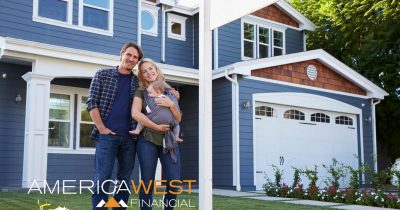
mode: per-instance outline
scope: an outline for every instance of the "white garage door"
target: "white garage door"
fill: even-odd
[[[277,166],[284,171],[282,181],[290,186],[293,181],[294,167],[301,169],[313,169],[315,165],[319,165],[318,172],[319,179],[317,184],[321,187],[325,186],[323,181],[328,175],[322,164],[329,166],[334,158],[339,162],[354,167],[358,167],[358,161],[354,155],[358,155],[357,136],[357,122],[356,115],[352,114],[327,111],[275,104],[271,104],[260,102],[256,102],[255,111],[255,137],[255,180],[257,190],[262,190],[262,185],[267,182],[265,178],[266,174],[271,180],[274,180],[274,172],[271,165]],[[302,176],[302,183],[308,186],[308,180]],[[348,178],[342,181],[341,186],[346,186],[348,183]]]

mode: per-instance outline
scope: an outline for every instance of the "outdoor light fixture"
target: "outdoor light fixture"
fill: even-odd
[[[6,73],[2,73],[2,78],[5,79],[7,78],[7,74]]]
[[[22,98],[21,94],[18,93],[15,98],[15,102],[19,104],[22,102]]]
[[[370,116],[365,118],[365,122],[371,123],[370,122],[372,121],[372,117]]]
[[[242,104],[242,108],[244,109],[248,109],[251,105],[250,101],[246,100],[248,101],[244,101]]]

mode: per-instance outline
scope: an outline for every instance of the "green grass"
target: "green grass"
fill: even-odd
[[[67,208],[71,210],[87,210],[91,209],[91,196],[88,192],[81,195],[72,195],[48,194],[44,195],[38,194],[28,194],[25,192],[0,192],[0,210],[40,210],[37,201],[39,200],[41,205],[47,203],[52,205],[43,208],[43,210],[47,210],[54,209],[59,206]],[[290,204],[273,201],[262,201],[241,197],[239,198],[235,197],[213,196],[213,209],[222,210],[263,210],[267,209],[282,210],[288,210],[292,209],[294,210],[309,209],[311,210],[316,209],[329,209],[329,208]],[[187,207],[185,204],[175,210],[193,210],[198,209],[198,194],[186,194],[179,195],[178,198],[182,203],[183,199],[189,206],[189,202],[192,207]],[[127,209],[134,210],[139,209],[137,204]],[[129,199],[138,199],[138,195],[131,195]],[[161,199],[161,196],[156,196],[155,199]],[[131,202],[129,202],[127,206],[131,206]],[[152,209],[160,209],[162,208],[160,207]]]

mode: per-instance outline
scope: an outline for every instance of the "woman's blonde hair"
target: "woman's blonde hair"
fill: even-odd
[[[150,83],[145,80],[143,76],[142,69],[142,65],[145,63],[149,63],[153,66],[157,73],[157,81],[165,81],[165,77],[164,77],[162,72],[161,71],[154,61],[148,58],[144,58],[139,62],[138,66],[138,70],[137,75],[139,79],[139,86],[142,87],[146,88],[148,87]]]

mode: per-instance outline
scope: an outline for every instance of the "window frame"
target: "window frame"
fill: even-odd
[[[108,0],[109,2],[109,9],[106,9],[88,4],[84,4],[83,1],[85,0],[79,0],[78,13],[78,26],[85,29],[93,32],[96,33],[104,32],[113,33],[113,24],[114,4],[114,0]],[[85,6],[88,7],[101,10],[103,11],[107,11],[109,15],[108,16],[108,26],[109,26],[108,30],[101,29],[93,27],[83,25],[84,16],[83,11]]]
[[[310,115],[310,120],[311,122],[322,123],[330,124],[331,121],[330,120],[331,118],[332,117],[327,114],[320,112],[315,112],[311,114]],[[316,120],[319,119],[320,121]]]
[[[285,47],[286,49],[285,42],[285,35],[284,31],[281,31],[276,29],[272,29],[270,32],[272,36],[271,47],[271,56],[275,56],[274,51],[275,48],[280,49],[282,49],[282,55],[285,55],[286,54]],[[282,33],[282,39],[283,45],[282,47],[276,46],[275,47],[274,40],[275,39],[274,32],[276,31]]]
[[[353,118],[349,117],[345,115],[338,115],[340,116],[336,116],[335,119],[335,124],[338,125],[353,126],[354,126]],[[342,121],[345,123],[340,123]],[[338,122],[339,120],[339,124]],[[346,123],[347,121],[347,125]]]
[[[186,41],[186,23],[187,17],[181,16],[175,14],[167,13],[168,31],[168,38],[184,41]],[[171,25],[172,27],[172,22],[180,23],[181,25],[181,35],[179,35],[172,33],[172,30]]]
[[[274,46],[274,42],[273,31],[277,31],[282,33],[283,37],[283,48],[282,55],[286,55],[286,39],[285,39],[287,27],[282,25],[277,24],[265,19],[258,17],[249,15],[242,18],[241,21],[241,60],[262,59],[261,57],[260,59],[259,48],[259,27],[265,28],[268,29],[269,40],[268,53],[268,57],[272,57],[274,56],[273,52]],[[244,56],[244,25],[245,23],[254,25],[255,35],[256,37],[253,49],[254,53],[253,54],[253,58]],[[264,45],[266,44],[260,43]]]
[[[72,87],[68,86],[55,85],[51,85],[50,93],[63,94],[71,95],[72,96],[70,107],[72,107],[70,115],[71,121],[70,134],[71,138],[69,143],[70,143],[69,147],[67,148],[48,146],[48,153],[63,154],[95,154],[95,148],[80,148],[80,125],[81,121],[80,110],[81,110],[80,105],[80,97],[87,96],[89,90],[85,88]],[[75,147],[73,146],[75,142]]]
[[[289,109],[283,112],[283,119],[293,120],[304,121],[306,120],[306,116],[305,112],[303,112],[297,109],[292,109],[294,108],[290,109]],[[289,115],[288,116],[290,117],[286,117],[286,115],[287,111]],[[296,119],[296,116],[299,116],[299,119]],[[291,112],[293,111],[294,113]],[[293,118],[291,117],[294,116]],[[303,120],[302,118],[303,116]]]
[[[74,24],[73,23],[73,0],[61,0],[68,2],[67,18],[66,22],[53,19],[39,16],[39,1],[41,0],[33,0],[33,10],[32,21],[50,25],[52,25],[70,29],[88,32],[108,36],[113,36],[113,32],[114,0],[109,0],[110,2],[110,12],[111,10],[109,17],[109,30],[95,29],[97,28],[88,27],[80,25],[79,24],[80,19],[82,19],[82,23],[84,18],[80,18],[83,16],[83,6],[81,9],[81,4],[82,0],[79,0],[78,17],[78,24]]]
[[[158,35],[158,13],[160,9],[160,8],[155,5],[147,3],[148,2],[142,2],[141,6],[141,10],[140,12],[146,11],[150,13],[154,19],[154,25],[152,29],[148,30],[143,29],[142,27],[142,23],[140,23],[140,30],[142,34],[144,34],[157,37]]]
[[[263,59],[261,58],[260,57],[260,45],[268,46],[267,47],[268,51],[267,52],[267,57],[263,57],[266,58],[271,57],[272,53],[271,55],[271,29],[269,27],[265,27],[263,26],[257,25],[257,45],[256,49],[257,53],[257,58]],[[259,34],[260,28],[264,28],[268,30],[268,44],[267,44],[260,42],[260,32]]]
[[[258,47],[256,46],[258,41],[258,32],[257,34],[258,27],[256,24],[247,22],[242,22],[241,34],[242,40],[241,38],[242,55],[241,54],[242,60],[248,60],[256,58],[258,53]],[[244,32],[245,34],[244,27],[245,24],[253,25],[253,30],[254,40],[251,40],[245,39]],[[253,52],[253,57],[249,57],[245,56],[245,50],[244,43],[245,41],[252,42]],[[257,42],[256,40],[257,38]]]
[[[73,143],[74,137],[73,139],[74,133],[73,134],[74,126],[74,112],[75,112],[74,108],[75,98],[74,94],[73,94],[68,91],[64,90],[60,88],[55,88],[50,90],[50,93],[56,94],[67,95],[70,97],[69,112],[69,132],[68,147],[50,146],[47,143],[48,148],[53,150],[68,151],[72,150],[74,141]],[[49,113],[49,118],[48,123],[50,123],[50,121],[55,122],[66,122],[63,120],[51,120],[50,115]],[[47,136],[48,140],[49,138],[49,133]],[[50,105],[49,108],[48,112],[50,112]]]
[[[87,91],[84,93],[80,91],[80,92],[76,94],[77,96],[77,100],[76,104],[77,109],[76,114],[77,112],[76,119],[76,150],[87,151],[93,151],[94,153],[95,147],[91,148],[87,147],[81,147],[80,144],[80,135],[81,127],[80,125],[81,123],[95,125],[95,123],[93,122],[89,123],[85,121],[83,123],[81,117],[81,112],[82,110],[80,104],[82,97],[87,97]]]

